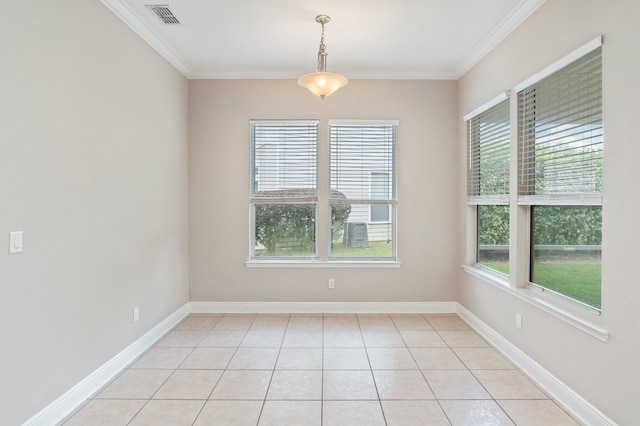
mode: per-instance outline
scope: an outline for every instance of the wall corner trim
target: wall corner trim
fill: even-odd
[[[527,375],[533,379],[547,393],[579,420],[588,425],[616,426],[616,423],[548,371],[477,317],[462,305],[457,304],[457,313],[464,320],[477,332],[499,351],[510,360]]]
[[[41,426],[56,424],[72,413],[76,409],[87,399],[111,380],[159,339],[189,314],[189,304],[187,303],[156,325],[126,348],[93,372],[69,390],[23,424],[23,426]]]

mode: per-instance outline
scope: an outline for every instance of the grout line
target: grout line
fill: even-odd
[[[150,399],[147,399],[144,404],[140,407],[140,409],[136,411],[136,412],[131,419],[127,424],[128,425],[132,423],[135,418],[139,415],[146,405],[149,403]]]
[[[269,382],[265,391],[264,398],[262,402],[262,406],[257,420],[256,426],[259,424],[267,401],[267,397],[275,374],[276,368],[280,355],[282,348],[283,343],[286,336],[289,325],[290,320],[291,316],[289,313],[284,331],[281,339],[279,348],[278,349],[278,353],[272,369],[271,370],[271,376]]]
[[[362,332],[362,327],[360,321],[360,317],[356,314],[356,318],[360,332],[364,347],[366,358],[367,356],[367,361],[369,365],[369,370],[368,370],[373,382],[377,397],[377,401],[381,411],[385,425],[388,425],[382,404],[378,387],[370,360],[368,348],[365,341],[364,336]]]
[[[324,336],[325,338],[325,333],[324,320],[325,316],[323,313],[322,318],[322,328],[321,357],[321,379],[320,412],[320,425],[322,425],[324,421],[324,370],[325,372],[324,365],[324,359],[325,341]]]

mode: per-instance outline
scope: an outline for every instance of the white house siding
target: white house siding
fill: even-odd
[[[353,204],[351,208],[351,212],[348,219],[348,223],[366,223],[368,236],[369,241],[386,241],[391,239],[391,223],[385,222],[370,222],[370,205],[366,204]]]
[[[371,223],[367,225],[368,229],[368,235],[369,241],[390,241],[392,238],[392,227],[391,223]]]

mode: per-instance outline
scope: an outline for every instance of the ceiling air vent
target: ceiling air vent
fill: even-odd
[[[170,9],[168,5],[146,5],[146,7],[156,14],[164,24],[179,24],[180,22]]]

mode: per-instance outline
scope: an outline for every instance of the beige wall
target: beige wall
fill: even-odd
[[[549,0],[527,21],[459,81],[351,81],[348,86],[322,102],[291,81],[187,81],[97,0],[69,0],[54,2],[13,2],[0,29],[2,39],[0,77],[0,249],[0,325],[0,411],[3,423],[20,425],[188,301],[458,301],[620,424],[634,424],[640,415],[636,397],[640,392],[640,334],[638,330],[640,289],[633,281],[640,248],[633,238],[640,234],[638,197],[640,144],[631,136],[640,106],[638,39],[640,6],[636,1]],[[611,334],[606,344],[459,270],[465,256],[464,127],[461,116],[599,34],[604,34],[605,185],[602,322]],[[318,118],[321,123],[321,165],[327,163],[326,128],[327,119],[399,119],[399,269],[247,269],[249,239],[248,174],[248,121],[253,118]],[[25,231],[25,253],[7,255],[8,232]],[[525,328],[518,332],[512,323],[516,312],[523,314]],[[141,321],[132,324],[132,307],[140,306]],[[326,174],[321,167],[320,190],[326,192]],[[327,289],[327,278],[336,278],[336,289]],[[320,217],[327,216],[326,206],[321,206]]]
[[[190,261],[191,301],[451,301],[455,299],[456,253],[457,198],[456,81],[351,81],[349,85],[324,100],[314,96],[291,80],[258,81],[210,80],[191,80],[190,85]],[[249,119],[281,119],[311,118],[320,120],[320,192],[327,192],[327,120],[332,119],[400,119],[398,134],[398,253],[403,266],[399,269],[372,269],[246,268],[249,249]],[[320,230],[319,243],[324,248],[327,238],[326,231]],[[319,217],[327,217],[327,206],[321,203]],[[327,289],[328,277],[336,280],[335,289]]]
[[[23,423],[184,304],[188,298],[187,237],[187,81],[97,0],[67,0],[63,1],[20,1],[3,8],[4,21],[0,27],[0,136],[0,423],[9,426]],[[8,255],[8,233],[24,230],[24,253]],[[140,307],[140,322],[132,323],[132,307]]]
[[[638,53],[640,5],[636,0],[618,1],[584,0],[548,0],[541,8],[459,81],[459,148],[460,162],[464,154],[464,129],[462,116],[498,94],[512,87],[600,34],[604,35],[603,58],[603,109],[605,134],[602,283],[602,324],[610,333],[610,342],[604,343],[505,293],[461,271],[459,281],[459,302],[619,424],[637,424],[640,413],[637,397],[640,393],[640,369],[638,363],[640,348],[640,308],[640,286],[636,284],[637,267],[640,251],[637,238],[640,233],[638,190],[640,182],[637,160],[640,156],[640,145],[636,136],[637,114],[640,109],[640,87],[637,82],[640,71],[640,57]],[[460,180],[458,211],[464,211],[464,181]],[[523,331],[515,329],[515,312],[523,314]],[[464,262],[464,231],[461,236],[460,263]],[[460,177],[464,177],[464,168],[460,167]],[[461,229],[465,222],[461,217]]]

